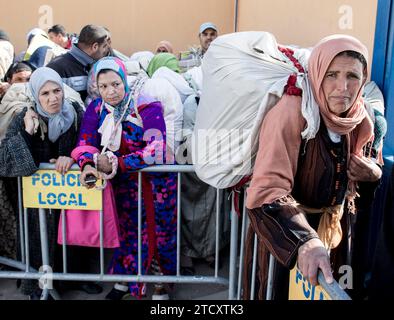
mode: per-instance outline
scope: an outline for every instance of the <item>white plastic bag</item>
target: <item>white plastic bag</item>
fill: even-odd
[[[303,90],[302,105],[302,113],[307,122],[307,126],[301,136],[307,140],[316,136],[320,123],[319,110],[314,98],[305,73],[300,72],[289,58],[278,49],[278,45],[273,35],[267,32],[240,32],[219,37],[212,43],[204,58],[202,66],[203,76],[203,87],[200,104],[197,110],[196,121],[193,137],[192,156],[196,172],[200,179],[214,187],[225,188],[236,185],[244,176],[252,174],[253,167],[259,143],[258,139],[261,123],[265,115],[277,102],[283,94],[289,78],[293,74],[297,75],[296,86]],[[303,49],[293,49],[295,57],[306,70],[309,52]]]

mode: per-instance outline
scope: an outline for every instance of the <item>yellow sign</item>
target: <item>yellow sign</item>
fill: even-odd
[[[102,191],[95,189],[88,190],[80,184],[79,180],[80,172],[74,171],[70,171],[64,176],[55,171],[49,170],[40,170],[30,177],[23,177],[23,202],[25,208],[67,209],[92,210],[102,210]]]
[[[312,286],[308,280],[304,277],[297,267],[290,271],[289,292],[289,300],[332,300],[326,291],[320,286]]]

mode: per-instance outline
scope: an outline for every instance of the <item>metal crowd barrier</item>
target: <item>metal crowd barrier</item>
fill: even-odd
[[[27,279],[40,280],[48,278],[55,281],[87,281],[110,282],[172,283],[185,284],[214,284],[228,286],[228,300],[241,300],[242,286],[243,263],[245,247],[245,236],[250,223],[244,206],[242,214],[241,235],[240,243],[238,244],[239,218],[234,207],[234,201],[232,201],[229,270],[228,278],[219,276],[219,262],[220,204],[219,189],[217,190],[216,217],[216,239],[215,268],[213,276],[185,276],[180,274],[181,218],[181,173],[194,173],[193,165],[164,165],[145,168],[138,173],[138,275],[126,275],[106,274],[104,264],[103,227],[103,210],[100,211],[100,274],[83,274],[67,273],[67,253],[65,211],[61,211],[63,224],[62,231],[64,242],[62,246],[63,254],[63,273],[48,273],[47,269],[35,271],[30,265],[27,209],[23,209],[22,188],[22,179],[18,177],[20,236],[21,262],[0,257],[0,264],[6,265],[22,271],[0,271],[0,279]],[[177,260],[176,275],[142,275],[141,258],[142,194],[142,172],[170,172],[178,174],[177,214]],[[48,245],[48,240],[45,209],[39,209],[39,217],[42,257],[43,266],[48,266],[49,262]],[[329,294],[332,299],[346,300],[350,299],[335,281],[331,286],[326,283],[323,276],[319,274],[318,280],[320,284]],[[255,283],[257,260],[257,237],[255,234],[251,283],[251,301],[255,296]],[[266,299],[270,300],[272,295],[275,264],[275,260],[271,255],[270,259],[268,285]],[[56,300],[60,298],[57,292],[53,289],[44,288],[41,299],[46,300],[49,294]],[[54,165],[48,164],[42,164],[39,170],[54,170]],[[79,167],[74,165],[70,171],[79,171]],[[244,204],[246,199],[246,193],[244,192]],[[240,251],[238,256],[238,245]]]
[[[47,274],[47,270],[38,271],[31,268],[30,264],[28,228],[28,218],[27,209],[23,209],[22,189],[21,178],[18,179],[19,201],[20,238],[21,248],[21,262],[11,260],[0,257],[0,263],[20,270],[22,271],[4,271],[0,272],[0,279],[26,279],[41,280],[49,276],[51,280],[78,281],[119,282],[167,283],[210,284],[222,285],[233,288],[235,287],[229,284],[234,278],[231,272],[234,272],[234,268],[231,268],[229,279],[219,276],[219,258],[220,206],[219,190],[217,190],[216,237],[215,269],[213,276],[184,276],[180,274],[181,218],[181,173],[194,173],[194,166],[182,165],[161,165],[146,168],[138,172],[138,275],[126,275],[106,274],[104,264],[103,227],[103,210],[100,211],[100,274],[76,274],[67,273],[67,246],[64,240],[62,245],[63,255],[63,273],[55,273]],[[178,173],[177,216],[177,260],[176,275],[163,275],[159,276],[155,275],[142,275],[141,258],[142,195],[142,172],[169,172]],[[42,257],[43,266],[49,265],[48,242],[45,209],[39,209],[39,217]],[[55,290],[44,289],[41,299],[46,299],[49,292],[55,300],[60,298]],[[66,232],[65,211],[62,210],[62,229],[63,239],[66,240],[65,236]],[[50,164],[40,164],[40,170],[54,170],[54,165]],[[236,257],[236,252],[231,249],[230,260],[230,265],[235,265]],[[232,228],[231,241],[231,245],[236,244],[237,235]],[[75,165],[69,171],[80,171],[79,167]],[[229,298],[233,297],[232,288],[229,292]],[[237,218],[236,212],[232,212],[232,217]]]
[[[240,248],[238,278],[238,285],[236,299],[240,300],[242,296],[242,281],[243,267],[244,253],[246,234],[250,224],[250,222],[244,205],[243,211],[241,231]],[[335,280],[331,285],[327,283],[321,271],[318,272],[318,282],[320,286],[331,300],[351,300],[347,294],[339,285]],[[258,239],[256,234],[254,235],[253,256],[252,269],[250,287],[250,299],[254,301],[256,293],[255,290],[257,262]],[[274,275],[275,269],[277,262],[275,258],[270,254],[269,258],[268,279],[267,281],[266,300],[273,300]],[[246,203],[246,191],[245,194],[244,203]]]

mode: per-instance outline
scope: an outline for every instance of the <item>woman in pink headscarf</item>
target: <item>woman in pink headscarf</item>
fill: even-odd
[[[155,52],[157,53],[161,53],[165,52],[169,53],[173,53],[173,47],[171,43],[169,41],[163,40],[164,41],[160,41],[157,46]]]
[[[367,69],[368,53],[366,47],[358,40],[352,37],[343,35],[335,35],[322,39],[312,51],[309,62],[308,75],[320,112],[320,128],[315,138],[306,142],[302,140],[301,133],[307,124],[301,113],[301,98],[297,90],[293,90],[295,95],[285,94],[277,104],[267,114],[263,121],[260,133],[260,145],[250,186],[247,191],[247,206],[252,230],[257,234],[259,242],[258,259],[258,293],[260,299],[264,298],[267,281],[268,258],[269,252],[279,261],[275,273],[274,299],[288,299],[288,270],[293,268],[296,261],[301,272],[313,284],[317,284],[317,273],[320,268],[327,282],[332,283],[331,262],[334,266],[334,276],[338,271],[335,267],[347,263],[342,259],[347,237],[342,230],[347,230],[345,215],[355,213],[354,199],[358,196],[356,190],[358,183],[379,181],[382,172],[380,167],[383,163],[381,155],[381,145],[376,151],[371,147],[374,139],[374,125],[362,99],[363,88],[367,78]],[[249,231],[245,264],[247,279],[251,264],[252,233]],[[248,298],[248,287],[244,297]],[[345,202],[349,210],[344,210]]]

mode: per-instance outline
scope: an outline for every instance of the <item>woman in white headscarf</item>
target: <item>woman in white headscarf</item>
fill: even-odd
[[[6,82],[2,82],[4,79],[7,72],[13,61],[14,57],[14,48],[10,41],[9,37],[8,36],[4,31],[0,29],[0,98],[4,95],[9,86]]]
[[[6,135],[0,146],[0,176],[9,177],[30,176],[38,170],[40,163],[55,163],[56,170],[63,174],[67,172],[74,162],[70,155],[75,146],[83,113],[79,104],[65,100],[62,79],[54,70],[44,67],[36,70],[30,78],[29,87],[36,106],[32,109],[26,108],[14,118],[9,127]],[[29,233],[30,263],[33,268],[38,269],[42,264],[40,244],[38,216],[36,209],[29,209]],[[48,214],[47,219],[50,263],[53,267],[57,236],[58,215]],[[23,280],[22,292],[34,299],[40,293],[36,281]]]

